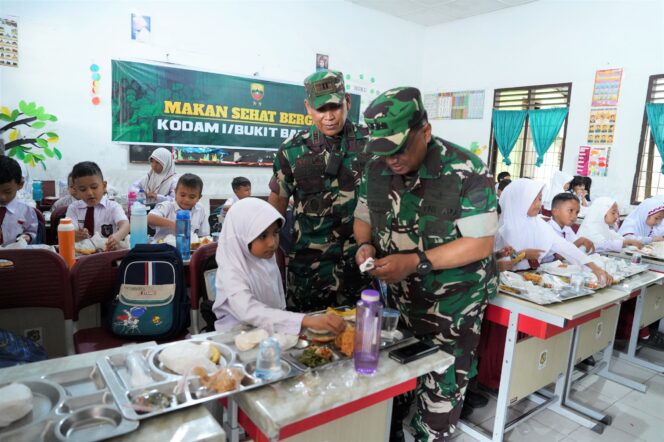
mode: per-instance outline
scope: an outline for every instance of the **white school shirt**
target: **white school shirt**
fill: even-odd
[[[158,203],[168,201],[173,201],[175,197],[175,191],[178,179],[177,174],[173,178],[171,183],[168,189],[168,192],[164,195],[157,192],[156,201]],[[141,190],[141,182],[146,178],[141,178],[133,183],[130,187],[129,191],[133,191],[137,193]],[[147,193],[146,189],[142,190]]]
[[[94,232],[88,232],[91,236],[95,233],[99,232],[105,238],[118,231],[118,223],[122,221],[129,221],[122,207],[119,203],[112,201],[105,195],[99,203],[94,208]],[[71,218],[76,226],[80,229],[84,228],[85,218],[87,210],[87,204],[83,200],[78,200],[69,205],[66,213],[66,217]]]
[[[19,200],[15,197],[10,203],[5,206],[7,210],[1,227],[3,235],[3,245],[7,245],[16,241],[17,237],[23,234],[28,234],[31,238],[31,242],[34,242],[38,231],[38,219],[34,209]]]
[[[552,218],[548,222],[549,224],[558,235],[563,238],[570,242],[574,243],[578,239],[577,235],[570,226],[565,226],[561,228],[557,222]]]
[[[77,199],[72,196],[71,194],[67,194],[67,195],[60,198],[56,201],[55,201],[51,207],[51,212],[53,212],[57,209],[63,207],[67,207],[77,200]]]
[[[208,236],[210,233],[207,210],[204,205],[197,203],[196,204],[191,211],[191,231],[196,233],[199,237],[204,236]],[[176,212],[179,210],[183,210],[178,205],[176,201],[166,201],[158,204],[155,207],[150,213],[154,214],[173,221],[176,221]],[[169,234],[175,234],[174,231],[165,227],[153,226],[156,230],[154,237],[155,240],[161,240]]]

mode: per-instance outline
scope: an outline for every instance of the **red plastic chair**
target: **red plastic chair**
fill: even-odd
[[[206,260],[211,256],[215,255],[217,250],[217,243],[209,243],[201,246],[195,250],[191,257],[189,265],[190,275],[190,289],[191,313],[191,324],[193,333],[199,333],[200,330],[198,318],[199,308],[199,303],[204,287],[201,286],[202,275],[204,271],[203,266]]]
[[[60,220],[65,217],[68,206],[63,206],[65,207],[60,207],[53,211],[50,218],[50,226],[48,234],[48,244],[54,245],[58,243],[58,239],[57,230]]]
[[[98,303],[102,303],[112,300],[115,295],[114,291],[117,278],[118,266],[119,261],[127,255],[128,250],[99,253],[85,256],[78,259],[71,272],[71,283],[73,303],[73,321],[78,322],[80,311],[84,308]],[[73,339],[76,353],[84,353],[122,346],[131,341],[114,337],[104,327],[95,327],[75,331]]]
[[[0,309],[7,309],[37,307],[54,308],[62,311],[65,321],[65,343],[68,354],[73,354],[73,343],[72,339],[73,323],[73,306],[69,276],[69,271],[65,262],[59,255],[49,250],[41,249],[22,249],[20,250],[0,250],[0,259],[11,261],[12,265],[0,268]]]
[[[45,219],[43,213],[38,209],[34,207],[34,210],[38,220],[38,228],[37,235],[35,239],[34,244],[41,244],[46,243],[46,232]]]

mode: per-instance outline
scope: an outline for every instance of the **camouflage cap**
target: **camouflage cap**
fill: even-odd
[[[314,108],[318,109],[327,104],[341,104],[345,99],[345,86],[343,78],[343,74],[339,71],[329,70],[320,70],[310,75],[304,80],[304,84],[309,104]]]
[[[398,151],[406,141],[411,128],[415,127],[427,116],[423,105],[420,91],[413,87],[399,87],[384,92],[371,102],[364,113],[365,122],[369,129],[369,139],[366,146],[368,152],[378,155],[385,156],[391,155]]]

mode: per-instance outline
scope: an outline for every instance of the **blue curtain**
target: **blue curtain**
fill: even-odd
[[[568,108],[553,108],[547,109],[532,110],[528,111],[530,123],[529,127],[532,133],[533,142],[537,153],[537,159],[535,165],[538,167],[542,165],[545,153],[554,141],[568,113]]]
[[[493,124],[494,136],[500,152],[503,157],[503,162],[507,165],[511,164],[509,157],[514,146],[523,127],[527,111],[523,110],[516,111],[514,110],[497,110],[493,109]]]
[[[664,173],[664,104],[647,103],[646,106],[648,121],[655,144],[663,160],[661,168],[661,172]]]

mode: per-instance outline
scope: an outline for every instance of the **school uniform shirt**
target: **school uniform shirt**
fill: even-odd
[[[108,237],[113,234],[118,230],[118,223],[122,221],[129,221],[121,205],[114,201],[109,200],[105,195],[100,202],[94,208],[94,232],[88,232],[91,236],[95,233],[99,232],[104,237]],[[85,219],[87,211],[87,204],[81,200],[77,200],[69,206],[66,213],[66,217],[71,218],[76,226],[77,223],[79,229],[84,228]]]
[[[224,207],[226,207],[230,208],[235,203],[239,200],[236,195],[233,195],[224,202],[218,216],[218,219],[223,222],[225,218],[227,212],[224,211]]]
[[[51,207],[51,212],[53,212],[58,209],[62,207],[67,207],[77,200],[77,199],[72,196],[71,194],[67,194],[67,195],[58,199]]]
[[[208,236],[210,233],[207,210],[202,204],[196,202],[196,204],[191,211],[191,231],[196,233],[199,237],[204,236]],[[158,204],[149,212],[170,220],[175,221],[177,211],[182,210],[178,205],[176,201],[166,201]],[[155,240],[161,240],[169,234],[175,234],[175,232],[165,227],[154,226],[156,230],[154,237]]]
[[[6,213],[0,227],[2,231],[2,245],[7,245],[16,241],[17,237],[23,234],[28,234],[31,238],[33,243],[37,235],[38,227],[38,219],[34,209],[15,198],[6,206],[0,205],[0,208],[5,207],[6,209],[1,211]]]
[[[579,230],[578,235],[586,238],[593,242],[597,253],[612,251],[617,252],[621,251],[623,247],[623,237],[616,231],[606,224],[605,220],[605,216],[612,206],[616,203],[615,199],[608,197],[600,197],[595,199],[593,205],[588,208],[587,214]]]
[[[654,215],[664,210],[664,201],[660,198],[654,196],[643,201],[634,211],[629,214],[620,227],[619,232],[625,239],[635,239],[645,244],[651,243],[654,235],[653,227],[647,225],[646,221],[649,216]]]
[[[570,226],[565,226],[561,228],[557,222],[552,218],[547,222],[553,229],[556,234],[569,242],[573,243],[579,238]]]

